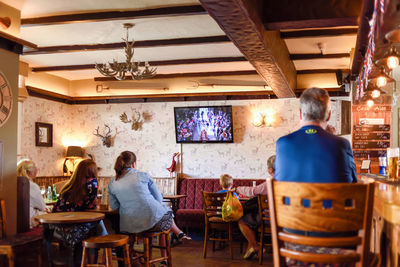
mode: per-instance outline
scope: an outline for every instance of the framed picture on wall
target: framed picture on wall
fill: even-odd
[[[52,147],[53,138],[52,135],[53,131],[53,127],[52,124],[37,122],[35,124],[35,140],[36,146],[51,147]]]

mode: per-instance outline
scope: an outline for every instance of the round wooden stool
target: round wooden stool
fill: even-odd
[[[83,250],[81,267],[88,266],[112,266],[112,248],[123,247],[124,261],[125,266],[130,266],[129,248],[128,244],[129,240],[129,236],[117,234],[111,234],[113,235],[100,236],[92,237],[82,242]],[[97,264],[87,264],[87,253],[89,248],[95,249],[99,249],[103,248],[105,251],[105,264],[101,265]]]
[[[168,264],[168,267],[172,267],[172,262],[170,242],[170,236],[169,236],[171,229],[161,232],[143,232],[135,234],[129,234],[130,238],[130,242],[132,255],[132,259],[135,260],[139,258],[144,258],[144,267],[150,267],[152,264],[166,260]],[[152,249],[157,247],[160,251],[166,249],[167,257],[152,258]],[[163,246],[159,243],[158,245],[153,245],[152,239],[155,237],[165,238],[165,246]],[[143,239],[143,251],[139,251],[134,248],[134,243],[139,239]]]

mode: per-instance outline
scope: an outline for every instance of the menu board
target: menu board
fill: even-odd
[[[392,109],[390,104],[377,104],[370,108],[365,105],[353,105],[353,132],[352,136],[353,142],[353,155],[355,159],[361,160],[369,158],[377,158],[382,156],[386,156],[386,149],[391,146],[390,138],[391,122],[391,111]]]

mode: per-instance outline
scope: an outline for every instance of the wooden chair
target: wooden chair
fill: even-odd
[[[125,235],[115,234],[110,235],[102,236],[95,236],[83,241],[82,244],[83,248],[82,259],[81,267],[92,266],[102,266],[111,267],[113,266],[112,261],[112,248],[122,247],[124,256],[123,259],[125,266],[130,266],[129,245],[128,246],[129,240],[129,236]],[[105,259],[104,264],[87,264],[87,260],[88,252],[87,254],[89,248],[94,249],[104,249]]]
[[[215,241],[228,241],[230,249],[230,258],[233,259],[233,248],[232,235],[233,229],[232,222],[226,222],[222,220],[222,205],[226,197],[226,193],[210,193],[202,191],[203,199],[203,204],[205,216],[205,233],[203,253],[203,257],[206,258],[207,252],[207,244],[209,240],[213,241],[213,251],[215,251]],[[221,232],[228,232],[228,238],[222,238],[216,237],[217,231]]]
[[[42,236],[22,235],[6,236],[6,222],[5,201],[0,199],[0,255],[5,255],[8,259],[8,267],[14,267],[14,262],[15,254],[21,252],[27,253],[25,252],[30,249],[36,252],[37,258],[37,267],[42,265],[41,249],[42,251]]]
[[[269,207],[268,200],[268,196],[266,195],[258,195],[258,205],[261,224],[258,230],[260,237],[259,264],[261,265],[263,262],[263,251],[265,247],[269,249],[272,249],[272,242],[265,243],[265,237],[269,238],[269,240],[272,240],[272,237],[270,223]]]
[[[68,181],[69,180],[62,180],[64,181],[60,181],[55,183],[54,184],[56,188],[56,193],[59,194],[61,190]]]
[[[172,261],[170,241],[170,235],[171,229],[161,232],[144,232],[135,234],[131,233],[129,234],[130,240],[130,249],[132,257],[132,262],[133,262],[140,258],[144,258],[144,267],[150,267],[155,263],[160,262],[166,260],[168,264],[168,267],[172,267]],[[152,248],[157,248],[161,250],[160,251],[165,249],[167,253],[166,257],[153,258]],[[134,246],[135,242],[140,239],[144,240],[143,241],[143,251],[136,250]],[[159,242],[161,238],[165,238],[166,246],[159,245],[153,245],[153,238],[158,238]]]
[[[359,266],[371,266],[369,255],[372,213],[374,194],[374,184],[314,183],[279,182],[273,179],[268,179],[268,196],[270,211],[273,246],[273,258],[275,267],[290,266],[292,260],[310,263],[339,264],[347,263]],[[314,232],[322,232],[326,235],[330,233],[336,233],[336,236],[331,234],[332,237],[315,237],[289,233],[282,228],[287,228],[301,231]],[[345,237],[337,237],[338,232],[346,232]],[[291,259],[287,265],[285,258]]]

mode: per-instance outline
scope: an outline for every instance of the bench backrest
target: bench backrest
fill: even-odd
[[[211,192],[216,192],[222,189],[219,183],[219,179],[192,178],[188,178],[180,181],[178,189],[178,194],[188,195],[187,197],[180,200],[179,203],[179,209],[203,209],[203,200],[202,191]],[[234,179],[233,187],[242,186],[253,186],[253,181],[256,181],[257,185],[266,181],[265,179]]]

